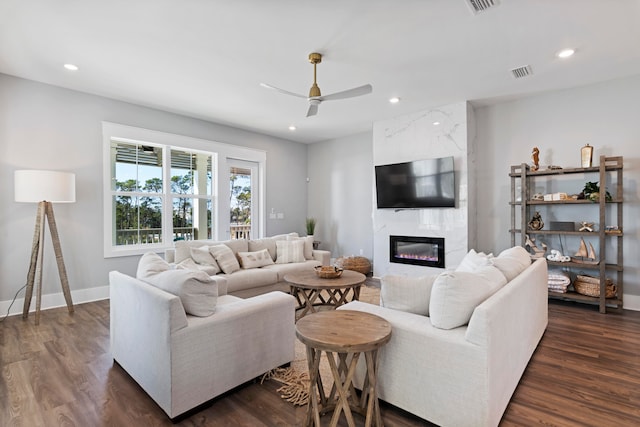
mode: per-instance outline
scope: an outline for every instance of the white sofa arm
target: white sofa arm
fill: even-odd
[[[187,318],[179,297],[163,291],[129,276],[112,270],[109,274],[110,290],[110,339],[112,356],[150,395],[164,409],[171,401],[171,336],[173,332],[187,327]]]
[[[322,250],[313,250],[312,255],[313,253],[313,258],[318,261],[321,262],[321,265],[326,266],[330,265],[331,259],[331,253],[330,251]]]

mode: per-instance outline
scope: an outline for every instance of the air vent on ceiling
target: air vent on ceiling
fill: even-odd
[[[498,5],[500,4],[500,0],[465,0],[471,10],[474,14],[478,14]]]
[[[523,66],[515,68],[511,70],[512,73],[515,78],[521,78],[526,77],[530,75],[532,75],[532,69],[530,65],[525,65],[527,66]]]

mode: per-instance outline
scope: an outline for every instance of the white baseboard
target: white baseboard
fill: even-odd
[[[635,295],[625,294],[623,298],[623,308],[628,310],[639,311],[640,311],[640,296]]]
[[[103,286],[94,288],[76,290],[71,292],[72,298],[74,305],[94,301],[101,300],[109,298],[109,286]],[[59,293],[42,295],[41,306],[41,310],[54,308],[67,306],[62,292]],[[9,309],[9,315],[22,314],[24,301],[24,297],[16,299],[10,309],[11,301],[0,301],[0,318],[5,316]],[[35,306],[36,296],[33,294],[30,309],[30,313],[35,311]],[[20,292],[24,295],[24,290]]]

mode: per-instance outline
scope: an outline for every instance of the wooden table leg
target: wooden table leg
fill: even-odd
[[[362,392],[362,403],[364,404],[366,399],[366,412],[365,427],[368,427],[372,425],[379,426],[383,426],[376,389],[377,385],[377,363],[378,359],[377,354],[377,350],[373,350],[365,353],[365,357],[367,369],[366,377]],[[365,388],[367,394],[365,396]]]
[[[350,385],[355,371],[355,365],[358,360],[354,358],[349,365],[348,371],[344,375],[339,370],[333,352],[326,352],[329,363],[334,379],[334,384],[339,397],[330,423],[331,427],[337,426],[338,420],[341,412],[344,411],[347,422],[350,427],[355,427],[355,424],[351,410],[348,391]],[[345,353],[338,353],[339,357],[343,357],[346,358],[347,354]]]
[[[307,346],[307,355],[310,378],[308,395],[309,393],[309,401],[307,407],[307,412],[305,422],[305,426],[309,426],[313,424],[318,427],[320,427],[320,409],[318,403],[318,396],[315,392],[319,392],[324,398],[324,390],[320,391],[320,387],[322,387],[322,383],[319,374],[319,367],[321,356],[321,351]]]

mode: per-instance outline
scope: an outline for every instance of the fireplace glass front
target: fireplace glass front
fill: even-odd
[[[440,268],[445,268],[444,245],[444,238],[409,236],[390,236],[390,262]]]

